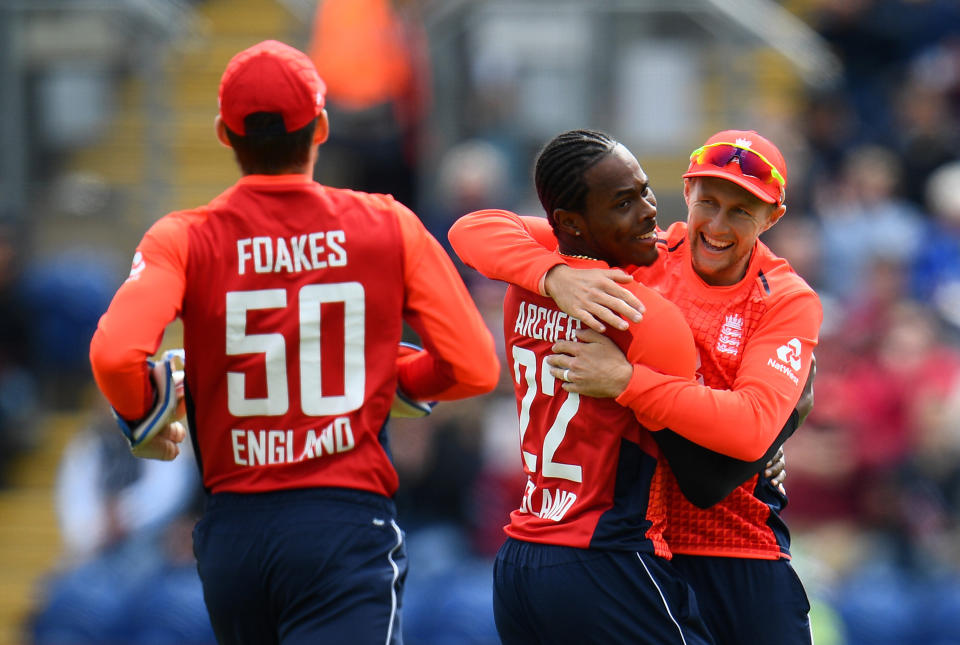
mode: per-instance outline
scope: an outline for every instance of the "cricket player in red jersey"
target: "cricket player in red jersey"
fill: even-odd
[[[398,483],[389,452],[386,424],[397,387],[414,400],[451,400],[484,393],[496,386],[499,368],[493,340],[449,258],[412,212],[388,196],[325,187],[311,180],[318,147],[328,135],[323,83],[310,60],[302,52],[276,41],[264,41],[234,56],[221,78],[216,133],[221,142],[233,148],[244,177],[206,206],[168,214],[149,228],[136,250],[132,271],[100,321],[89,353],[95,377],[138,455],[174,459],[184,428],[170,420],[179,395],[169,362],[149,363],[167,324],[179,316],[183,321],[186,362],[183,390],[191,436],[209,497],[206,510],[194,532],[194,547],[213,628],[220,643],[401,643],[400,612],[407,557],[392,498]],[[397,357],[404,320],[421,336],[425,350]]]
[[[664,512],[661,488],[657,486],[658,452],[650,433],[628,409],[609,399],[582,397],[561,388],[564,374],[554,374],[545,361],[556,341],[574,338],[581,322],[564,314],[548,296],[511,285],[504,299],[504,330],[508,363],[513,376],[518,408],[521,461],[528,482],[505,530],[509,538],[498,553],[494,573],[494,613],[499,634],[504,644],[556,643],[711,643],[688,587],[669,566],[670,553],[662,539]],[[544,147],[537,160],[535,178],[539,197],[560,242],[556,255],[573,266],[600,267],[646,264],[656,259],[656,202],[644,171],[630,152],[604,133],[572,130],[556,137]],[[655,292],[636,282],[628,286],[646,303],[646,316],[628,329],[612,331],[610,338],[631,358],[692,383],[696,365],[695,348],[680,311]]]
[[[701,363],[697,373],[702,386],[629,361],[599,334],[586,330],[576,343],[559,341],[550,360],[553,374],[568,374],[568,391],[597,396],[616,396],[617,401],[682,437],[739,460],[752,461],[767,453],[798,424],[794,409],[808,376],[823,314],[818,297],[807,284],[757,238],[785,213],[786,163],[773,143],[752,131],[722,131],[692,153],[683,191],[689,210],[687,221],[672,225],[660,241],[658,262],[632,270],[634,278],[656,289],[681,308],[696,340]],[[668,514],[665,536],[677,566],[694,589],[704,617],[718,644],[810,643],[809,606],[803,587],[789,564],[789,533],[779,514],[787,498],[765,478],[752,474],[712,508],[699,508],[684,497],[676,478],[663,468]],[[562,310],[602,328],[602,320],[623,327],[613,314],[638,306],[637,300],[619,286],[627,277],[611,272],[571,271],[551,250],[557,247],[548,225],[539,218],[521,218],[503,211],[481,211],[461,219],[450,232],[459,256],[486,275],[554,295]],[[710,434],[724,436],[725,442],[704,443]]]

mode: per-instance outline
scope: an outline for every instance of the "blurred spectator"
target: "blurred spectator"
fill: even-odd
[[[894,70],[908,56],[906,37],[899,21],[898,0],[827,0],[821,4],[813,23],[844,63],[844,85],[863,128],[869,133],[885,132],[890,123],[888,92],[895,82]]]
[[[309,53],[327,87],[327,110],[332,124],[331,135],[318,159],[316,175],[321,183],[371,192],[388,193],[409,207],[417,208],[416,177],[422,124],[428,110],[430,78],[426,39],[420,15],[419,0],[322,0],[317,4]]]
[[[30,645],[103,645],[107,643],[130,645],[214,645],[216,641],[203,602],[202,590],[191,548],[190,533],[199,515],[199,488],[193,503],[173,518],[156,534],[134,536],[105,550],[96,557],[74,568],[54,574],[44,584],[41,604],[28,620],[27,631]]]
[[[506,521],[506,513],[498,506],[498,517],[489,517],[483,512],[496,490],[490,491],[479,475],[482,462],[479,444],[483,437],[479,426],[487,418],[489,401],[483,397],[459,402],[456,406],[440,403],[428,419],[391,420],[391,450],[399,476],[404,483],[395,497],[399,517],[406,527],[408,556],[411,565],[405,585],[404,608],[404,642],[410,645],[495,645],[499,642],[494,625],[491,601],[492,585],[490,554],[479,549],[478,537],[496,531],[502,543],[501,527]],[[477,526],[478,512],[483,519],[496,522],[496,526]]]
[[[117,267],[113,257],[100,249],[76,247],[32,261],[26,269],[23,283],[24,305],[30,317],[32,339],[31,358],[43,387],[42,398],[48,405],[63,409],[81,408],[85,385],[92,383],[88,355],[89,342],[100,318],[125,272]]]
[[[820,242],[820,230],[816,221],[809,217],[791,217],[782,218],[777,225],[764,234],[763,241],[779,256],[787,260],[795,271],[815,290],[819,290],[824,279],[822,273],[823,254]]]
[[[24,241],[19,239],[17,226],[12,221],[2,221],[0,225],[0,487],[6,486],[9,465],[13,459],[37,444],[36,399],[37,384],[32,367],[31,347],[34,343],[30,317],[22,288],[21,259],[19,249]]]
[[[71,645],[113,643],[162,645],[214,643],[214,638],[202,600],[202,592],[192,552],[190,533],[199,513],[202,496],[197,465],[188,446],[174,462],[135,459],[102,398],[89,387],[84,389],[92,402],[82,416],[86,424],[66,445],[58,471],[55,503],[64,546],[62,569],[52,574],[42,587],[42,601],[27,625],[34,645]]]
[[[937,308],[942,316],[960,331],[960,160],[942,166],[933,173],[926,185],[926,203],[933,220],[927,223],[923,243],[912,266],[911,285],[913,294],[922,301],[930,303]]]
[[[876,378],[885,380],[902,400],[904,421],[907,432],[902,458],[896,464],[887,464],[888,487],[897,491],[891,498],[878,495],[872,500],[874,509],[881,508],[884,516],[892,510],[887,528],[897,546],[900,559],[916,571],[938,570],[944,561],[936,562],[943,550],[941,544],[958,522],[957,509],[947,500],[957,492],[952,489],[960,472],[960,464],[955,459],[960,453],[952,425],[957,421],[945,419],[947,397],[960,385],[960,351],[942,341],[938,322],[931,312],[913,304],[903,303],[896,310],[879,353],[880,372]],[[942,461],[951,457],[955,460],[949,466]],[[865,434],[863,440],[873,437]]]
[[[900,169],[897,159],[889,150],[876,146],[862,146],[848,152],[839,178],[832,188],[821,193],[815,206],[822,225],[821,242],[824,261],[822,285],[828,294],[843,298],[853,296],[862,284],[870,279],[868,272],[874,259],[881,258],[902,262],[911,262],[918,249],[922,232],[922,219],[917,209],[898,196]]]
[[[802,99],[805,103],[800,122],[807,148],[801,163],[802,173],[792,173],[791,180],[796,176],[802,177],[803,183],[791,182],[788,192],[788,201],[792,208],[811,209],[812,191],[825,184],[829,186],[838,177],[847,151],[856,144],[858,133],[858,117],[846,94],[838,90],[814,92]]]
[[[173,518],[184,511],[200,488],[197,466],[188,447],[176,460],[171,462],[137,459],[131,454],[129,444],[119,431],[106,403],[97,395],[86,425],[67,444],[59,468],[56,487],[56,509],[67,561],[84,561],[130,540],[138,540],[141,536],[163,531]]]
[[[858,474],[856,412],[854,407],[856,395],[851,383],[829,373],[818,374],[815,385],[815,405],[803,426],[790,440],[787,451],[789,461],[787,486],[789,501],[785,514],[792,527],[799,531],[806,531],[820,524],[846,523],[852,525],[856,522],[860,492]]]
[[[509,208],[514,205],[514,189],[510,182],[511,172],[509,160],[503,151],[491,142],[481,139],[471,139],[459,143],[447,150],[440,159],[437,173],[435,205],[427,210],[426,225],[446,245],[447,232],[454,221],[466,213],[496,204],[500,207]]]
[[[895,146],[903,168],[902,178],[903,194],[918,208],[922,209],[927,205],[925,191],[931,173],[942,165],[958,158],[960,154],[960,129],[956,120],[951,118],[951,108],[945,91],[929,83],[921,82],[915,77],[911,77],[898,92],[895,105],[897,118],[895,133]]]
[[[409,533],[415,533],[419,528],[445,525],[455,529],[465,541],[471,510],[470,498],[478,468],[476,456],[479,437],[477,425],[479,415],[471,417],[437,408],[430,418],[405,422],[392,421],[393,433],[396,437],[391,446],[399,476],[404,485],[395,497],[398,513]]]

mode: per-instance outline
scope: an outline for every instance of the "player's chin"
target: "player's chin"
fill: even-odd
[[[656,245],[644,242],[640,242],[635,245],[626,264],[631,264],[635,266],[648,266],[652,264],[657,260],[658,256]]]

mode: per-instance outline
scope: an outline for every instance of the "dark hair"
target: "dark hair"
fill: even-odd
[[[270,175],[287,173],[296,168],[305,166],[308,162],[317,120],[313,120],[305,126],[293,132],[287,133],[284,128],[282,116],[278,113],[266,112],[256,112],[245,117],[244,121],[245,135],[240,135],[227,128],[227,136],[234,150],[236,158],[244,174],[265,174]]]
[[[618,142],[605,133],[591,130],[571,130],[557,136],[545,145],[538,156],[535,169],[535,184],[538,196],[552,226],[556,227],[553,216],[554,210],[560,208],[580,212],[584,207],[588,187],[584,180],[585,173],[618,145]]]

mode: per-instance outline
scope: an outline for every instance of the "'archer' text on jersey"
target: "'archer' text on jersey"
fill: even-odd
[[[576,331],[582,327],[580,321],[559,310],[547,308],[522,301],[519,306],[518,313],[515,323],[514,332],[520,335],[549,342],[554,342],[561,340],[576,341]]]

